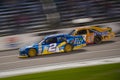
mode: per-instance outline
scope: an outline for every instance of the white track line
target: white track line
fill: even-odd
[[[17,55],[11,55],[7,56],[1,56],[0,58],[5,58],[12,57],[16,56],[17,58]]]
[[[0,72],[0,78],[12,76],[20,75],[34,73],[38,72],[42,72],[56,70],[64,69],[69,68],[79,67],[90,66],[103,64],[118,63],[120,62],[120,57],[118,57],[114,58],[102,59],[95,60],[81,61],[83,62],[79,61],[69,62],[63,63],[59,63],[55,64],[55,63],[50,65],[37,67],[24,69],[17,70],[5,71]]]
[[[80,53],[82,54],[86,54],[93,53],[104,52],[113,51],[120,50],[119,48],[117,49],[104,50],[94,51],[86,52]],[[25,60],[19,61],[10,62],[2,63],[0,65],[2,65],[11,64],[21,62],[29,61],[34,60],[34,61],[39,59],[38,58],[36,59]]]
[[[78,62],[88,61],[92,60],[105,59],[113,58],[120,57],[120,54],[119,56],[117,55],[118,56],[113,56],[101,57],[97,58],[85,59],[72,61],[62,62],[56,63],[52,63],[40,65],[30,66],[29,67],[27,66],[28,67],[17,68],[6,70],[0,70],[0,72],[5,71],[9,71],[16,70],[25,69],[39,67],[48,66],[54,64],[65,64],[69,62],[69,63],[73,63],[77,61]]]

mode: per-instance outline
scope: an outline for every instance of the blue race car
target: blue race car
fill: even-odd
[[[70,52],[70,51],[79,49],[83,47],[84,46],[86,46],[86,42],[84,41],[83,37],[79,35],[80,36],[72,36],[68,34],[56,34],[48,36],[47,36],[39,42],[34,44],[30,46],[23,47],[18,50],[20,50],[19,57],[31,57],[39,55],[50,54],[60,52]]]

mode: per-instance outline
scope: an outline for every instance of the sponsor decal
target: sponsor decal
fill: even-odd
[[[103,36],[108,35],[108,32],[107,31],[103,32],[94,31],[95,33],[95,35],[102,35]]]
[[[6,46],[9,47],[18,47],[19,43],[19,38],[17,37],[10,37],[5,39],[6,43]]]

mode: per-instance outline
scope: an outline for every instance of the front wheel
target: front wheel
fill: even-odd
[[[66,44],[64,48],[64,52],[71,52],[73,50],[73,46],[70,44]]]
[[[37,53],[36,49],[30,48],[32,49],[29,49],[28,53],[28,57],[33,57],[37,55]]]

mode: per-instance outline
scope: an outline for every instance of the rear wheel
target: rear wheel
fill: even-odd
[[[37,53],[36,49],[31,48],[30,50],[29,48],[28,55],[30,57],[32,57],[37,55]]]
[[[64,52],[69,52],[73,50],[73,46],[70,44],[66,44],[64,50]]]
[[[102,37],[100,36],[95,36],[94,41],[95,44],[100,44],[102,41]]]

